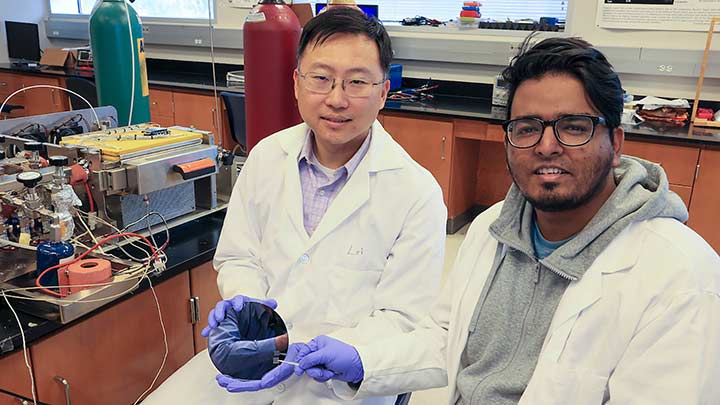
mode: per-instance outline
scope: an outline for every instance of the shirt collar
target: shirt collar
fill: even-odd
[[[351,176],[357,168],[369,149],[372,135],[372,128],[370,128],[368,135],[361,146],[351,159],[338,169],[344,168],[347,172],[347,178],[351,177]],[[313,150],[313,140],[314,134],[311,129],[308,129],[303,147],[298,157],[298,164],[304,160],[307,164],[311,164],[320,165]]]

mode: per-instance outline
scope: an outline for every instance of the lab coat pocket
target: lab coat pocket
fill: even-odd
[[[521,399],[519,405],[539,404],[550,405],[578,404],[589,405],[602,405],[604,398],[607,387],[608,376],[603,375],[593,370],[578,368],[572,368],[553,362],[547,362],[543,364],[538,364],[532,378]]]
[[[357,270],[340,267],[334,267],[330,273],[328,281],[328,293],[327,318],[328,322],[344,327],[354,327],[360,319],[370,315],[374,305],[374,293],[382,273],[382,269],[374,270],[367,269]]]

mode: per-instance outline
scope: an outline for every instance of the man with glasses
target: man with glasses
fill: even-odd
[[[288,352],[287,360],[291,361],[301,342],[324,333],[355,344],[365,344],[385,336],[410,331],[427,313],[437,293],[444,259],[446,212],[441,189],[430,173],[412,160],[375,119],[389,91],[388,71],[392,55],[391,42],[382,24],[353,8],[333,8],[307,22],[300,39],[297,69],[294,74],[295,94],[304,123],[269,136],[254,147],[235,185],[214,260],[223,299],[210,314],[204,336],[222,320],[229,308],[240,311],[245,301],[257,299],[277,308],[288,329],[287,337],[273,341],[235,342],[245,349],[254,345],[259,352]],[[164,384],[143,404],[332,404],[341,402],[328,387],[305,376],[296,376],[265,391],[266,381],[242,381],[221,375],[213,368],[206,352],[201,352]],[[394,404],[395,396],[353,401],[357,404]],[[283,379],[292,376],[292,370],[281,369]],[[261,390],[256,393],[238,393],[251,390]]]
[[[503,74],[509,85],[509,121],[505,122],[507,164],[514,181],[504,201],[488,209],[474,221],[459,252],[453,271],[431,313],[413,332],[355,346],[322,335],[309,342],[293,371],[324,381],[332,379],[335,393],[350,399],[450,385],[449,404],[712,404],[720,399],[720,258],[704,240],[683,224],[689,215],[679,196],[669,191],[667,177],[660,165],[621,155],[624,135],[620,123],[623,104],[621,81],[603,54],[579,38],[551,38],[531,46],[528,40]]]

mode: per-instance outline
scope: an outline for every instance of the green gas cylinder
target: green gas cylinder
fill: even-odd
[[[149,97],[148,81],[141,22],[135,10],[124,0],[98,0],[91,14],[89,22],[89,30],[99,105],[113,105],[118,113],[118,126],[126,125],[150,121]],[[134,70],[134,88],[132,87]]]

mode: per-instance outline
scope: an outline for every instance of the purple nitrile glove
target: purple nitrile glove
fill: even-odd
[[[289,378],[298,367],[286,363],[282,363],[265,374],[261,380],[245,380],[237,379],[223,374],[219,374],[215,377],[218,384],[230,392],[243,392],[256,391],[271,388]],[[295,362],[297,362],[310,352],[308,345],[301,343],[294,343],[289,346],[285,360]]]
[[[274,299],[262,300],[241,295],[237,295],[231,299],[219,301],[213,309],[209,312],[208,319],[208,325],[201,332],[202,337],[208,337],[211,329],[216,328],[221,321],[225,318],[227,309],[231,307],[237,312],[239,312],[247,302],[256,302],[267,306],[273,309],[273,310],[277,308],[277,303]]]
[[[324,382],[330,379],[335,379],[351,383],[359,383],[364,377],[364,372],[362,362],[356,349],[352,346],[328,336],[322,335],[311,340],[308,344],[309,349],[311,352],[303,357],[299,362],[299,366],[295,370],[295,374],[300,374],[304,371],[307,375],[320,382]]]

